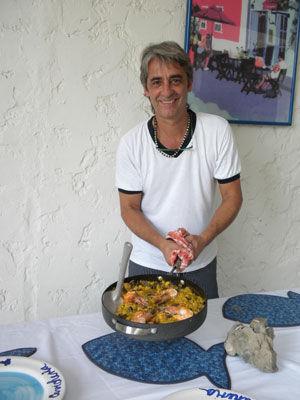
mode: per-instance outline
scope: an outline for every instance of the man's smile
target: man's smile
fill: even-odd
[[[174,98],[170,100],[159,100],[161,99],[157,100],[161,102],[164,104],[170,104],[174,103],[177,99],[178,98]]]

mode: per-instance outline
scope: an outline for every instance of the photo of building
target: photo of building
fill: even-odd
[[[188,30],[186,34],[186,48],[194,67],[195,78],[190,101],[193,105],[209,112],[216,112],[232,122],[290,124],[292,116],[293,94],[295,79],[298,46],[299,2],[291,0],[236,0],[234,9],[230,0],[191,0],[190,15]],[[227,102],[228,97],[237,101]]]

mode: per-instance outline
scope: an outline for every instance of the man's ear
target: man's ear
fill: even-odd
[[[143,87],[144,91],[144,95],[147,97],[149,97],[150,96],[148,91],[146,87]]]
[[[188,88],[188,92],[191,92],[192,91],[193,79],[194,78],[192,78],[189,83]]]

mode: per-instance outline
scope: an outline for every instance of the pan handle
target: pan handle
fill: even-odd
[[[117,332],[135,336],[142,336],[150,334],[156,334],[157,330],[157,328],[153,328],[147,329],[137,328],[126,325],[124,325],[118,322],[114,319],[112,319],[112,322],[114,325]]]
[[[120,297],[126,272],[129,259],[133,247],[130,242],[125,242],[123,250],[122,260],[120,265],[119,276],[116,288],[113,292],[112,295],[112,299],[115,303]]]

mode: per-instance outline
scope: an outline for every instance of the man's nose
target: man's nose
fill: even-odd
[[[164,82],[162,90],[162,94],[167,97],[168,96],[170,96],[173,92],[172,86],[170,82]]]

